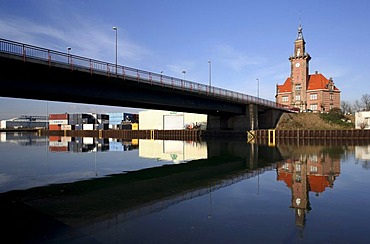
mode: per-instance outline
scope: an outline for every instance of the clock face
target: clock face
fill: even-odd
[[[297,62],[295,65],[297,68],[300,67],[300,63]]]
[[[301,202],[301,199],[299,198],[296,199],[296,204],[299,206]]]

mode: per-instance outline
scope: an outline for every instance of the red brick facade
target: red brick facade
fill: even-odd
[[[309,62],[311,58],[309,54],[305,50],[305,43],[302,32],[301,26],[299,26],[298,32],[298,36],[294,44],[294,54],[289,57],[291,64],[291,74],[282,85],[277,85],[276,94],[276,102],[283,105],[285,107],[292,107],[297,108],[301,111],[305,111],[310,110],[314,112],[327,112],[333,108],[340,108],[340,91],[334,84],[333,78],[327,79],[324,75],[317,73],[309,75]]]

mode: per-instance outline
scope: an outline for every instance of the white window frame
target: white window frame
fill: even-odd
[[[315,94],[310,94],[310,100],[317,100],[318,96],[317,97],[317,93],[313,93]]]

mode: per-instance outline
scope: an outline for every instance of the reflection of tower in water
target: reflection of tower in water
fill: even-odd
[[[294,161],[292,167],[292,184],[291,188],[292,194],[292,203],[291,207],[293,208],[295,212],[296,226],[303,230],[306,218],[306,214],[311,210],[310,205],[308,191],[309,193],[309,186],[307,176],[307,160],[306,156],[301,156],[299,160]]]
[[[314,192],[316,196],[325,191],[326,187],[332,188],[336,177],[339,176],[340,170],[340,159],[323,151],[322,148],[307,148],[307,153],[301,153],[293,159],[286,160],[278,166],[278,174],[277,179],[280,181],[284,181],[291,190],[292,194],[291,203],[291,207],[295,213],[295,221],[296,225],[299,229],[301,234],[303,234],[307,214],[311,209],[309,197],[309,192]]]

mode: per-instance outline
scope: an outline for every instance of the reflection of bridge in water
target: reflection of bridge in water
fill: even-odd
[[[209,183],[209,187],[202,186],[197,189],[186,190],[180,193],[169,196],[162,199],[157,199],[155,200],[136,207],[128,211],[125,211],[116,215],[114,219],[108,219],[98,224],[106,225],[111,221],[117,222],[122,222],[126,220],[134,217],[138,217],[165,209],[171,206],[190,199],[207,195],[222,188],[230,186],[234,184],[257,176],[267,171],[276,170],[276,164],[272,164],[267,166],[254,170],[243,172],[239,172],[232,175],[227,176],[224,178],[220,178],[216,181]],[[96,222],[94,228],[101,228],[96,226]]]

